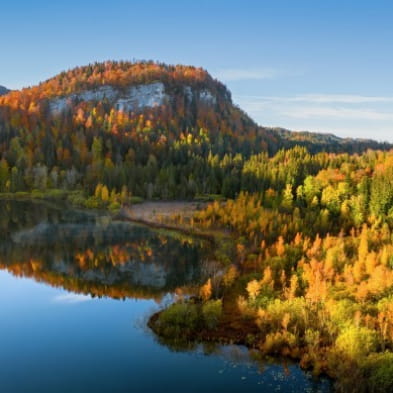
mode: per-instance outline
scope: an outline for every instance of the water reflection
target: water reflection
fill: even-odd
[[[45,203],[38,203],[15,201],[0,201],[0,231],[5,235],[0,238],[0,268],[5,269],[17,276],[26,276],[79,293],[116,298],[132,297],[149,298],[159,298],[166,293],[206,281],[212,267],[212,262],[208,262],[209,244],[184,235],[150,230],[146,227],[113,220],[107,215],[100,215],[67,209]]]
[[[265,359],[258,359],[244,347],[191,343],[181,347],[147,333],[146,320],[159,306],[152,300],[134,300],[139,298],[161,300],[161,307],[171,300],[171,293],[191,291],[194,284],[205,281],[217,267],[209,261],[210,247],[208,243],[178,234],[150,230],[145,227],[114,221],[110,217],[82,212],[44,203],[0,201],[0,268],[11,272],[0,271],[0,349],[0,378],[2,391],[15,393],[40,392],[146,392],[257,392],[330,392],[330,383],[325,380],[314,381],[296,365],[282,366],[276,363],[268,364]],[[31,277],[35,280],[19,279],[19,276]],[[102,299],[92,299],[92,295],[106,297]],[[127,298],[123,303],[112,298]],[[39,285],[34,281],[40,281],[51,285]]]

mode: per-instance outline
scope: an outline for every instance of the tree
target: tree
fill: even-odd
[[[368,246],[368,229],[366,224],[363,224],[362,230],[361,232],[359,245],[358,250],[358,257],[360,262],[365,262],[369,251]]]
[[[101,200],[105,202],[108,202],[109,200],[109,191],[106,185],[103,185],[101,191]]]
[[[212,285],[210,277],[207,282],[200,288],[200,294],[201,298],[205,301],[209,300],[212,294]]]
[[[4,159],[3,158],[0,162],[0,192],[5,192],[7,191],[6,186],[7,182],[9,179],[9,167],[7,161]]]
[[[292,186],[291,184],[287,184],[283,192],[282,206],[287,209],[289,210],[291,209],[293,205],[293,201]]]

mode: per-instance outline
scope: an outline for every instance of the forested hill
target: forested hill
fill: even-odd
[[[4,120],[15,128],[33,129],[37,127],[52,127],[54,123],[61,134],[75,133],[76,128],[83,132],[94,133],[105,132],[132,140],[139,146],[141,142],[153,145],[159,144],[164,145],[180,142],[185,138],[200,142],[208,140],[209,147],[220,154],[242,152],[248,154],[252,152],[267,151],[273,153],[278,150],[279,140],[276,133],[259,127],[243,112],[232,104],[231,94],[223,84],[215,80],[203,69],[189,66],[174,66],[150,62],[105,62],[76,68],[58,75],[36,86],[18,91],[14,91],[0,99],[0,109]]]
[[[295,133],[290,131],[259,126],[239,108],[233,105],[230,92],[223,84],[213,78],[203,69],[190,66],[176,65],[176,66],[148,61],[144,62],[108,62],[91,64],[64,72],[33,87],[9,93],[9,90],[0,87],[0,95],[10,93],[0,99],[0,114],[6,123],[12,124],[17,128],[21,126],[27,130],[35,127],[38,123],[51,127],[54,121],[62,133],[73,132],[76,127],[97,131],[103,131],[135,137],[142,129],[144,138],[154,144],[158,138],[162,142],[171,143],[184,137],[198,139],[209,138],[209,149],[220,154],[233,153],[251,154],[266,151],[272,155],[282,148],[288,148],[298,145],[306,146],[310,152],[326,151],[333,152],[362,152],[369,148],[376,149],[386,149],[390,146],[369,140],[346,139],[314,133]]]
[[[0,96],[8,93],[10,91],[5,87],[0,85]]]
[[[26,191],[51,188],[84,189],[90,195],[95,192],[98,185],[103,184],[115,193],[125,188],[132,194],[145,197],[176,198],[192,197],[198,194],[223,194],[230,196],[247,189],[242,182],[249,183],[250,179],[240,179],[247,162],[265,162],[265,157],[272,157],[281,150],[300,145],[308,149],[293,152],[297,160],[308,160],[307,153],[326,152],[361,152],[370,148],[387,150],[390,146],[371,141],[345,140],[336,137],[328,139],[317,134],[299,134],[259,126],[246,114],[233,104],[230,93],[224,85],[210,76],[205,70],[191,66],[169,65],[148,61],[144,62],[111,62],[97,63],[64,72],[35,86],[0,96],[0,191]]]
[[[289,148],[298,145],[306,147],[311,152],[345,152],[350,154],[363,152],[368,149],[379,150],[390,150],[393,146],[387,142],[380,142],[370,139],[341,138],[336,136],[337,135],[302,131],[297,132],[279,128],[269,128],[270,131],[276,133],[280,139],[282,148]]]

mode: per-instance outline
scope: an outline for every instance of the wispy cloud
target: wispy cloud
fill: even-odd
[[[268,126],[281,126],[289,129],[332,132],[342,136],[365,137],[393,141],[392,133],[393,129],[393,113],[392,109],[393,96],[377,96],[342,94],[313,94],[315,93],[290,96],[256,96],[244,95],[234,96],[235,102],[261,124]]]
[[[297,102],[306,102],[315,104],[324,103],[332,103],[353,104],[376,103],[389,103],[393,102],[393,96],[376,96],[356,95],[334,94],[302,94],[304,95],[286,96],[270,96],[248,95],[242,95],[238,97],[242,100],[253,102],[261,102],[265,101],[270,102],[286,102],[290,103]]]
[[[385,108],[383,104],[393,103],[393,97],[389,96],[336,95],[332,94],[307,94],[287,97],[271,96],[238,96],[237,101],[243,109],[251,113],[254,112],[273,111],[281,114],[286,117],[301,118],[322,118],[351,119],[382,120],[393,121],[393,113]]]
[[[389,96],[376,96],[354,95],[332,94],[308,94],[304,95],[300,95],[293,98],[296,101],[302,101],[318,103],[335,103],[352,104],[375,103],[389,103],[393,102],[393,97]]]
[[[358,109],[339,108],[328,106],[316,107],[296,106],[289,109],[283,109],[282,114],[289,117],[306,119],[315,118],[330,118],[341,119],[364,120],[374,120],[378,121],[389,120],[393,121],[393,113],[388,113],[383,111]]]
[[[67,294],[63,294],[55,296],[52,300],[56,303],[68,304],[72,304],[84,302],[92,300],[92,297],[90,296],[80,294],[70,293],[65,293]]]
[[[223,69],[216,71],[215,75],[219,80],[230,81],[253,80],[273,79],[279,75],[281,71],[271,68],[262,68],[240,69],[236,69],[230,68],[232,69]]]

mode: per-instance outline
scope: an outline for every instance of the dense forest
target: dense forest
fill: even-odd
[[[88,207],[108,207],[116,209],[138,197],[146,199],[188,199],[215,200],[200,211],[187,223],[188,227],[224,233],[233,240],[235,253],[221,256],[222,268],[201,287],[199,296],[175,304],[151,319],[151,327],[162,336],[222,340],[241,343],[258,349],[264,354],[292,356],[316,373],[326,373],[338,380],[337,389],[344,392],[393,392],[393,153],[389,144],[358,140],[342,139],[333,136],[260,127],[232,102],[230,92],[203,69],[187,66],[172,66],[151,62],[105,62],[69,70],[32,88],[10,92],[0,97],[0,195],[60,195],[72,203]],[[162,103],[133,110],[118,110],[110,98],[83,100],[78,94],[109,86],[124,95],[129,86],[145,86],[159,82],[164,86],[165,97]],[[63,111],[53,111],[53,99],[69,100]]]
[[[264,355],[283,355],[299,359],[303,367],[312,369],[315,374],[326,373],[337,380],[336,387],[339,392],[387,392],[393,390],[393,235],[393,152],[369,151],[361,155],[325,154],[310,155],[301,147],[279,153],[270,159],[259,156],[253,157],[242,170],[243,176],[233,178],[244,180],[244,172],[249,169],[249,184],[256,185],[252,192],[242,192],[233,199],[213,202],[194,216],[190,225],[199,228],[229,231],[235,243],[236,257],[224,261],[226,269],[213,276],[200,288],[200,297],[175,304],[152,319],[152,328],[165,337],[180,337],[186,340],[226,340],[256,348]]]

